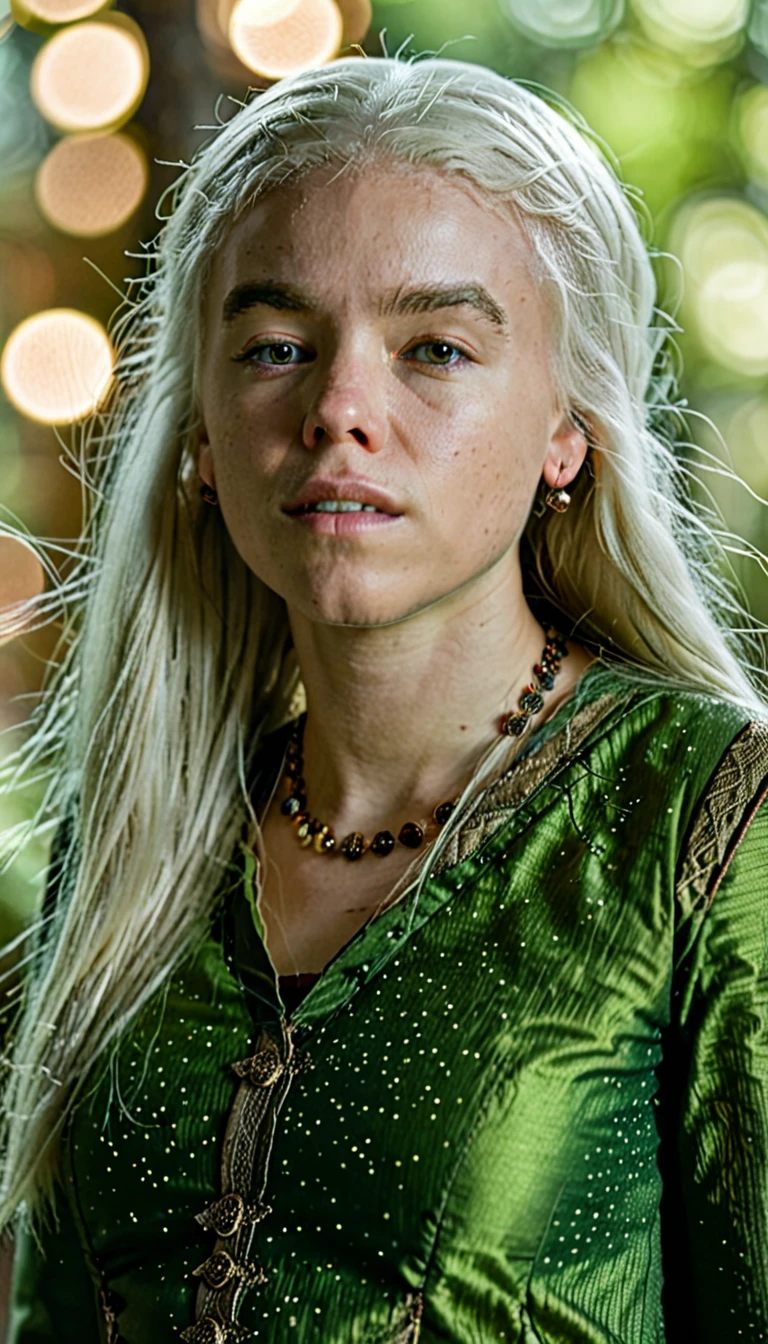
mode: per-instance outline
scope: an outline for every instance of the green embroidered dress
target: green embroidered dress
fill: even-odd
[[[492,1344],[718,1344],[768,1340],[768,736],[767,725],[705,696],[631,687],[616,670],[593,663],[566,704],[535,734],[430,875],[417,906],[407,897],[370,922],[335,956],[288,1020],[253,916],[247,846],[239,849],[207,942],[124,1037],[115,1069],[94,1081],[65,1138],[58,1232],[18,1241],[10,1344],[261,1340],[284,1344]]]

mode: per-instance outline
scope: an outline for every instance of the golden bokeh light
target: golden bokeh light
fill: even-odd
[[[229,39],[233,50],[244,65],[263,77],[275,80],[327,62],[336,55],[342,42],[343,22],[340,9],[334,0],[238,0],[229,19]]]
[[[64,232],[85,237],[96,237],[112,232],[128,220],[138,207],[145,193],[149,177],[146,159],[140,148],[126,135],[118,133],[107,135],[87,135],[67,137],[54,146],[38,170],[35,185],[36,198],[42,213],[51,224]]]
[[[89,18],[110,7],[114,0],[12,0],[11,9],[15,21],[25,28],[45,28],[52,25],[63,25]]]
[[[42,47],[33,64],[31,75],[31,92],[36,105],[43,116],[57,128],[66,132],[83,132],[118,128],[132,116],[144,94],[149,72],[149,58],[146,43],[138,25],[123,14],[109,15],[97,20],[75,24],[57,33]]]
[[[43,567],[38,557],[29,545],[15,537],[0,536],[0,644],[4,644],[24,631],[24,623],[17,614],[12,617],[8,609],[19,603],[31,600],[41,594],[45,587],[45,576]]]
[[[371,0],[336,0],[342,19],[343,30],[342,39],[342,44],[362,43],[372,22],[373,14]]]
[[[707,355],[725,368],[745,377],[759,377],[768,374],[768,219],[756,208],[744,200],[724,197],[692,202],[680,209],[670,232],[670,248],[682,261],[685,279],[685,310],[694,333]]]
[[[103,399],[111,382],[114,358],[112,345],[104,328],[93,318],[77,310],[62,308],[38,313],[24,320],[14,329],[5,345],[0,363],[0,380],[11,403],[28,418],[46,424],[71,424],[91,413]]]
[[[632,0],[632,7],[646,35],[655,43],[677,53],[691,65],[705,65],[725,60],[734,55],[741,45],[750,8],[750,0]]]

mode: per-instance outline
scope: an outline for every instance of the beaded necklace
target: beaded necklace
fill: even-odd
[[[307,714],[302,714],[297,721],[287,747],[285,771],[291,791],[279,810],[294,825],[299,843],[305,848],[312,847],[317,854],[333,855],[340,853],[349,861],[356,861],[369,851],[379,857],[385,857],[394,851],[397,842],[409,849],[416,849],[423,843],[426,828],[415,822],[406,822],[395,837],[391,830],[379,830],[369,842],[359,831],[350,832],[338,845],[331,827],[309,813],[307,809],[306,786],[303,776],[303,735]],[[563,658],[568,655],[565,637],[551,626],[546,630],[546,642],[540,660],[533,668],[534,680],[525,687],[518,699],[518,710],[504,715],[500,725],[501,735],[521,737],[532,716],[544,708],[543,692],[552,689]],[[440,828],[447,822],[455,807],[455,799],[442,802],[433,810],[433,820]]]

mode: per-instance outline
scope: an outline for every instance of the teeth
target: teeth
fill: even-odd
[[[375,506],[369,505],[365,505],[355,501],[339,500],[320,500],[310,507],[310,511],[331,513],[357,512],[362,511],[377,512]]]

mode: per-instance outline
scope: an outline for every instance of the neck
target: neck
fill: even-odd
[[[386,825],[430,815],[436,804],[457,794],[471,776],[483,751],[498,737],[503,713],[515,711],[522,688],[533,680],[533,665],[540,660],[546,634],[524,600],[517,556],[505,575],[487,574],[476,584],[399,623],[382,628],[322,625],[291,612],[292,634],[307,696],[307,720],[304,738],[304,770],[310,812],[328,822],[339,833],[357,829],[367,835]],[[533,718],[528,734],[571,689],[590,658],[571,644],[569,657],[564,660],[552,691],[544,693],[545,708]]]

